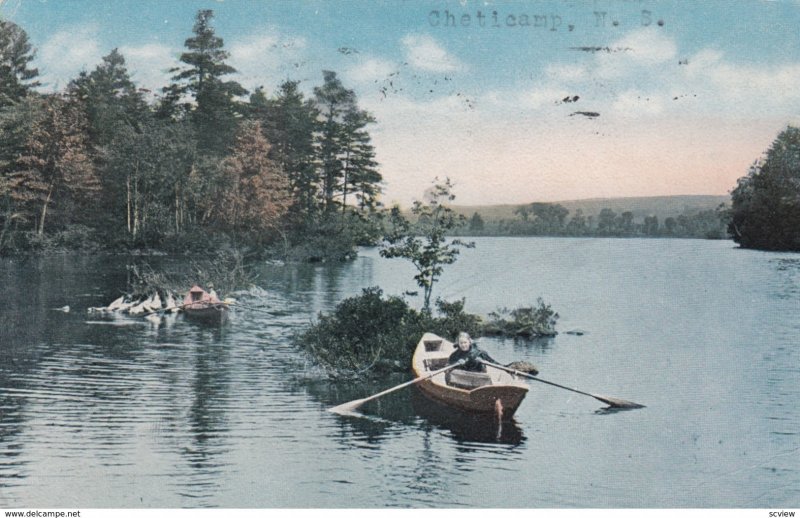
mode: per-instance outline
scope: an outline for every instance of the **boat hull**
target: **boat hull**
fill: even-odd
[[[528,387],[506,386],[490,386],[467,390],[447,387],[429,380],[419,384],[420,391],[426,396],[435,401],[472,413],[493,415],[501,413],[503,418],[510,418],[515,413],[528,392]]]
[[[212,324],[221,324],[227,321],[229,308],[223,303],[216,303],[212,304],[194,304],[183,307],[184,315],[191,320]]]
[[[418,388],[425,396],[439,403],[473,414],[486,414],[508,419],[512,417],[519,407],[529,390],[527,383],[504,371],[488,367],[485,376],[486,380],[483,385],[472,388],[461,388],[449,384],[447,373],[441,373],[419,383]],[[417,346],[412,362],[412,367],[417,377],[424,377],[437,370],[441,369],[447,365],[447,360],[455,348],[453,343],[431,333],[426,333]]]

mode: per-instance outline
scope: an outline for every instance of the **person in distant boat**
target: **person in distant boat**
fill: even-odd
[[[184,306],[187,306],[195,304],[215,304],[221,302],[213,289],[213,285],[209,284],[210,293],[203,290],[200,286],[196,285],[191,288],[184,299]]]
[[[476,346],[473,342],[469,334],[465,332],[461,332],[458,336],[457,343],[457,349],[449,356],[448,365],[451,365],[463,360],[464,364],[456,368],[474,372],[485,372],[486,366],[479,361],[482,360],[493,363],[498,363],[490,355]]]

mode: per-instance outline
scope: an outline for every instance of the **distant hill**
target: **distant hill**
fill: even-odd
[[[704,210],[715,209],[722,203],[730,204],[730,195],[679,195],[671,196],[613,198],[600,198],[552,202],[563,206],[573,215],[577,209],[582,209],[584,216],[597,216],[603,208],[608,208],[619,214],[626,211],[632,211],[635,221],[642,221],[646,216],[655,215],[661,222],[668,217],[675,217],[682,214],[690,215],[695,214]],[[476,211],[489,224],[503,219],[510,220],[519,219],[514,213],[515,209],[530,204],[520,204],[508,205],[453,206],[452,208],[458,213],[470,218]]]

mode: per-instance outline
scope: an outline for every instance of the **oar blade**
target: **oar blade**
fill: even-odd
[[[359,415],[354,411],[357,409],[365,402],[365,399],[358,399],[338,405],[329,409],[330,412],[342,415]]]
[[[591,395],[596,399],[609,405],[610,407],[622,409],[630,409],[645,408],[645,405],[643,405],[633,402],[622,399],[605,396]]]

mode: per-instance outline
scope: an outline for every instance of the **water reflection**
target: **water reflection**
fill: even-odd
[[[501,341],[511,343],[513,352],[522,353],[532,350],[540,352],[547,352],[554,345],[555,337],[548,337],[526,338],[514,338],[498,339]]]
[[[229,463],[224,460],[224,454],[229,451],[229,428],[226,403],[231,399],[229,387],[231,382],[229,350],[222,341],[224,327],[201,325],[192,328],[196,347],[193,351],[192,379],[188,388],[191,399],[186,417],[187,437],[181,439],[179,452],[190,469],[182,472],[185,479],[175,484],[176,492],[182,496],[197,500],[192,505],[210,505]]]
[[[447,430],[458,442],[494,443],[507,444],[516,446],[521,444],[526,440],[522,430],[514,419],[508,420],[498,420],[492,416],[472,415],[435,402],[426,397],[418,390],[414,388],[411,392],[411,401],[415,412],[429,423],[441,429]]]
[[[22,458],[23,446],[20,437],[24,429],[24,422],[22,418],[24,411],[24,397],[10,396],[0,396],[0,489],[12,487],[19,481],[26,477],[24,467],[27,462]],[[11,502],[6,502],[0,490],[0,504],[4,507],[12,507]],[[3,381],[3,376],[0,376],[0,386],[7,386]]]
[[[513,271],[520,279],[466,294],[471,302],[490,308],[523,303],[538,292],[593,335],[588,341],[566,335],[534,341],[485,338],[481,345],[502,363],[521,359],[541,366],[546,378],[633,397],[649,403],[646,412],[619,412],[591,400],[535,384],[512,423],[465,416],[428,400],[411,386],[361,406],[361,417],[340,417],[325,409],[410,380],[410,373],[332,383],[290,339],[318,314],[368,286],[381,285],[387,294],[402,293],[411,277],[394,263],[369,256],[344,265],[263,265],[258,288],[235,296],[243,305],[232,312],[230,326],[208,328],[174,316],[155,321],[94,318],[84,308],[109,304],[126,285],[125,259],[53,259],[26,262],[0,261],[0,280],[11,303],[0,307],[0,506],[76,504],[93,507],[460,507],[633,507],[760,506],[797,501],[790,482],[797,478],[796,445],[800,425],[797,308],[800,262],[788,255],[721,250],[714,244],[582,240],[594,268],[564,269],[563,240],[499,240],[483,243],[489,263],[477,265],[468,252],[444,282],[485,274],[489,265],[525,258]],[[627,274],[598,282],[595,272],[641,271],[641,264],[655,265],[645,276]],[[51,311],[69,303],[71,313]],[[663,492],[664,484],[679,490]]]
[[[499,422],[493,417],[469,414],[429,400],[413,386],[365,403],[355,412],[340,417],[344,434],[354,434],[368,443],[380,442],[389,430],[400,424],[429,431],[431,426],[448,432],[450,436],[460,442],[495,443],[518,445],[525,441],[524,433],[515,420]],[[349,401],[360,399],[407,380],[407,375],[394,375],[377,386],[373,383],[328,382],[319,380],[307,384],[309,393],[322,401],[327,408]]]

